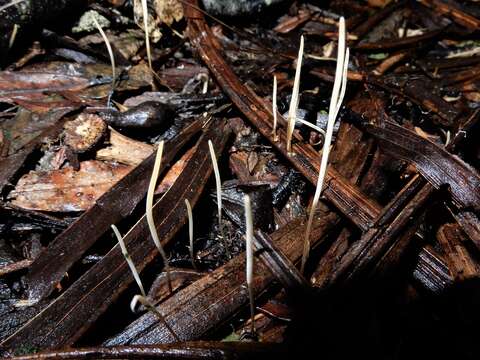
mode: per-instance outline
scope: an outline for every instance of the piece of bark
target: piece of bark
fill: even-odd
[[[381,41],[374,43],[367,43],[363,42],[353,47],[358,50],[376,50],[374,51],[389,50],[410,47],[418,47],[422,46],[422,43],[433,40],[442,33],[444,29],[436,29],[420,35],[413,36],[401,38],[391,39],[385,39]]]
[[[39,314],[27,323],[15,333],[0,344],[6,349],[14,350],[20,347],[31,346],[39,349],[56,348],[72,345],[98,318],[134,280],[123,256],[119,245],[116,245],[97,263],[61,295]],[[170,191],[165,194],[153,208],[153,215],[157,220],[156,226],[158,234],[164,246],[168,244],[176,233],[185,223],[187,219],[184,201],[186,197],[193,206],[197,201],[212,172],[211,163],[207,140],[211,140],[215,149],[220,152],[224,147],[229,135],[222,123],[212,120],[197,144],[196,151],[190,161],[191,165],[187,166]],[[144,216],[123,239],[129,253],[139,272],[159,254],[151,238],[146,219]]]
[[[195,281],[199,280],[204,274],[198,271],[189,269],[185,269],[171,268],[169,273],[172,289],[172,291],[175,292],[189,285]],[[153,304],[157,304],[168,298],[171,294],[168,281],[167,274],[166,272],[161,272],[163,273],[159,274],[152,284],[148,292],[147,297],[151,300]]]
[[[243,342],[188,342],[182,343],[146,346],[127,346],[109,347],[83,348],[45,352],[31,355],[25,355],[12,358],[12,360],[42,360],[83,359],[167,359],[185,360],[198,359],[227,360],[263,360],[272,356],[278,357],[286,351],[285,347],[279,344]]]
[[[419,0],[419,2],[426,6],[431,8],[441,14],[452,18],[458,24],[466,27],[474,31],[480,29],[480,20],[473,16],[463,11],[459,7],[459,5],[452,1],[430,0]]]
[[[273,242],[270,236],[260,231],[256,231],[254,238],[254,244],[255,250],[260,258],[276,278],[291,295],[296,296],[306,295],[310,290],[310,285],[295,266]]]
[[[453,198],[460,208],[466,207],[480,210],[480,176],[474,169],[458,157],[449,153],[443,148],[421,137],[415,133],[386,119],[381,125],[365,124],[366,130],[380,141],[383,149],[393,156],[414,164],[419,172],[437,189],[446,184],[449,184],[449,190]]]
[[[7,71],[0,72],[0,101],[9,102],[14,102],[17,100],[22,100],[35,99],[39,97],[43,97],[42,93],[48,92],[79,91],[91,86],[91,80],[81,75],[50,73],[46,70],[44,71],[19,71],[15,72]]]
[[[423,247],[419,254],[418,259],[413,272],[413,278],[425,288],[431,292],[436,294],[440,294],[445,291],[446,288],[453,284],[453,277],[446,263],[436,252],[432,247],[427,245],[428,246]]]
[[[468,211],[454,211],[449,208],[450,211],[457,222],[462,228],[463,230],[469,237],[478,249],[480,249],[480,221],[476,215],[472,212]]]
[[[96,159],[104,161],[113,161],[128,165],[135,166],[139,165],[145,159],[152,154],[154,150],[153,146],[127,137],[121,134],[112,128],[109,128],[109,135],[108,140],[109,146],[101,149],[96,152]]]
[[[458,224],[444,224],[438,231],[436,236],[444,251],[450,268],[456,281],[461,281],[470,278],[479,276],[479,268],[476,262],[472,258],[463,243],[467,240]]]
[[[329,286],[351,283],[368,273],[377,262],[400,240],[408,241],[415,232],[420,222],[419,214],[423,209],[433,193],[433,188],[424,185],[423,179],[417,177],[412,180],[384,209],[378,218],[376,223],[371,229],[364,233],[360,240],[354,243],[342,258],[337,268],[330,278],[326,285]]]
[[[23,165],[29,156],[38,148],[45,143],[56,140],[63,129],[63,123],[66,121],[65,116],[74,109],[72,108],[66,108],[55,111],[55,118],[52,125],[43,130],[40,134],[26,144],[16,153],[3,158],[0,162],[0,191],[4,190],[5,186],[9,184],[17,176],[18,176]]]
[[[47,172],[39,171],[32,171],[21,178],[14,189],[9,195],[12,204],[17,207],[32,210],[44,211],[67,212],[83,211],[91,207],[99,197],[109,190],[115,183],[131,171],[132,167],[130,166],[110,164],[94,160],[80,162],[80,169],[77,171],[70,167],[59,170],[55,170]]]
[[[23,259],[25,260],[22,260],[7,264],[0,267],[0,277],[10,273],[18,271],[27,268],[32,264],[32,260],[28,259]]]

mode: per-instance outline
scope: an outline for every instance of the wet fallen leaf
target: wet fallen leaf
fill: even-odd
[[[0,128],[3,130],[6,140],[10,143],[8,151],[8,155],[15,153],[36,137],[46,129],[52,126],[56,123],[69,111],[68,108],[52,108],[48,111],[43,113],[38,113],[32,112],[20,106],[15,116],[10,119],[5,120],[0,124]]]
[[[104,193],[113,185],[130,171],[133,167],[129,166],[105,163],[100,161],[93,160],[81,162],[79,172],[70,167],[59,170],[47,171],[32,171],[21,178],[14,189],[9,195],[12,204],[18,207],[32,210],[66,212],[87,210]]]

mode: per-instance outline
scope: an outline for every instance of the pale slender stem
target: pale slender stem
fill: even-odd
[[[221,180],[217,160],[213,146],[213,145],[210,139],[208,142],[211,159],[214,172],[216,185],[217,201],[217,209],[218,213],[219,229],[226,252],[229,258],[230,254],[224,234],[222,223],[222,199]]]
[[[139,302],[143,305],[150,311],[156,315],[159,319],[165,326],[169,332],[170,332],[177,342],[180,342],[180,339],[173,329],[168,323],[165,318],[159,311],[150,301],[147,297],[140,295],[135,295],[132,299],[130,306],[131,310],[135,313],[136,311],[136,307]]]
[[[102,28],[95,17],[96,16],[92,16],[92,18],[102,37],[106,45],[107,51],[108,51],[111,63],[112,71],[112,85],[111,92],[108,98],[108,106],[110,106],[111,100],[111,98],[113,94],[115,89],[116,75],[116,68],[114,56],[112,48],[109,40]]]
[[[274,141],[278,141],[278,136],[276,132],[277,127],[278,123],[278,116],[277,111],[278,113],[277,102],[277,79],[276,75],[274,75],[273,84],[272,104],[273,120],[273,127],[272,131],[273,139]]]
[[[194,256],[193,239],[193,214],[192,209],[190,203],[187,198],[186,200],[185,198],[185,203],[187,211],[188,219],[189,239],[189,249],[192,265],[194,269],[197,269]]]
[[[154,166],[147,193],[146,206],[146,216],[149,229],[153,240],[163,260],[166,272],[168,285],[171,293],[173,291],[170,274],[170,269],[168,259],[158,236],[154,221],[152,209],[153,207],[153,199],[160,168],[164,145],[164,141],[161,141],[157,149],[157,153]]]
[[[251,201],[249,195],[245,195],[244,198],[245,215],[246,231],[246,279],[249,296],[250,303],[251,323],[251,333],[254,334],[255,332],[254,316],[255,312],[254,303],[253,280],[253,222],[251,205]]]
[[[147,0],[141,0],[142,9],[145,35],[145,40],[146,46],[147,58],[149,67],[153,72],[152,67],[151,53],[149,36],[148,23],[148,15]]]
[[[289,110],[287,122],[286,147],[287,152],[291,154],[291,145],[294,128],[297,115],[297,111],[299,102],[299,92],[301,72],[302,63],[304,47],[304,38],[302,34],[300,44],[297,61],[296,69]]]
[[[20,28],[18,24],[14,24],[13,29],[10,36],[9,41],[8,47],[10,50],[13,46],[16,39],[16,37],[18,33],[19,28]]]
[[[118,229],[115,225],[112,224],[111,227],[113,230],[121,249],[123,255],[129,267],[138,286],[142,295],[146,298],[146,293],[145,291],[138,272],[129,254],[125,244],[121,235]]]
[[[319,127],[309,122],[299,118],[298,117],[297,121],[308,127],[309,127],[314,130],[320,133],[324,136],[325,136],[325,131]]]
[[[345,40],[346,36],[345,21],[341,16],[339,23],[339,35],[337,59],[335,78],[329,109],[327,127],[318,177],[317,184],[308,219],[304,242],[304,245],[301,264],[301,272],[304,272],[306,262],[308,258],[310,250],[310,236],[313,220],[315,213],[323,187],[324,181],[326,174],[331,143],[332,139],[335,120],[341,105],[340,101],[344,97],[346,86],[346,73],[348,66],[348,58],[349,52],[345,50]]]
[[[22,2],[27,1],[25,0],[14,0],[2,6],[0,6],[0,12],[12,6],[14,6]]]

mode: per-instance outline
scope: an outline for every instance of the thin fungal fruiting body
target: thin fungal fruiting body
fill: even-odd
[[[193,214],[192,209],[190,203],[187,198],[186,200],[185,198],[185,203],[187,211],[188,221],[189,242],[189,249],[192,265],[194,269],[197,269],[194,257],[193,238]]]
[[[308,127],[309,127],[314,130],[318,132],[324,136],[325,138],[325,131],[319,127],[309,122],[299,118],[297,118],[297,121]]]
[[[141,0],[144,27],[145,35],[145,40],[147,56],[148,64],[150,69],[152,70],[152,63],[151,56],[150,43],[148,27],[148,15],[147,0]]]
[[[274,141],[278,141],[278,136],[276,132],[277,127],[278,123],[278,116],[277,111],[278,113],[277,104],[277,79],[276,75],[274,75],[273,84],[272,104],[273,122],[273,127],[272,131],[273,139]]]
[[[170,273],[170,268],[168,263],[168,259],[158,236],[154,221],[152,209],[153,207],[153,201],[154,193],[160,169],[161,162],[163,151],[164,145],[164,141],[161,141],[158,146],[157,153],[154,166],[147,193],[146,206],[146,214],[147,222],[153,241],[159,252],[161,256],[164,263],[167,277],[167,280],[170,292],[172,292],[172,287]]]
[[[122,253],[125,258],[128,265],[139,288],[142,295],[135,295],[132,299],[130,306],[132,312],[136,313],[136,306],[138,302],[144,305],[148,310],[152,312],[164,323],[167,328],[172,334],[176,341],[180,341],[176,334],[166,321],[164,317],[155,307],[148,299],[139,275],[137,270],[129,254],[122,237],[117,227],[112,224],[111,226],[117,239],[121,249]]]
[[[102,28],[95,17],[96,16],[92,16],[92,18],[104,41],[110,58],[112,70],[112,84],[111,93],[109,94],[108,101],[108,106],[110,106],[111,100],[111,98],[113,94],[115,89],[116,75],[116,68],[114,56],[112,48],[107,36],[106,35]]]
[[[251,333],[254,334],[255,333],[254,314],[254,304],[253,281],[253,222],[250,197],[245,194],[244,199],[245,214],[246,230],[246,279],[249,296],[250,305],[251,321]]]
[[[300,44],[297,61],[295,76],[291,99],[290,103],[288,116],[287,123],[286,146],[287,152],[291,154],[291,145],[295,123],[297,115],[297,111],[299,102],[299,91],[301,71],[303,55],[304,47],[304,38],[302,34]]]
[[[329,109],[327,127],[318,178],[315,192],[310,211],[305,235],[301,266],[301,271],[303,274],[310,249],[310,234],[314,216],[322,190],[327,168],[329,155],[333,132],[334,123],[340,109],[346,89],[348,64],[349,58],[349,51],[345,44],[346,35],[345,20],[341,16],[339,23],[339,35],[337,59],[335,78]]]
[[[222,223],[222,198],[221,181],[219,169],[217,160],[213,146],[213,145],[210,139],[208,142],[210,154],[211,159],[214,172],[216,185],[217,205],[218,218],[219,224],[219,228],[222,239],[228,257],[230,257],[230,253],[228,248],[224,234]]]
[[[2,6],[0,6],[0,12],[1,12],[6,9],[10,7],[14,6],[27,0],[14,0]]]
[[[112,224],[111,227],[114,232],[115,235],[119,244],[123,255],[129,267],[138,286],[142,295],[146,298],[146,293],[137,270],[127,250],[126,246],[120,233],[118,229],[115,225]]]

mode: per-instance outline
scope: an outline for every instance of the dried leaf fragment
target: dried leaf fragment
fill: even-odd
[[[96,200],[132,169],[131,166],[111,164],[95,160],[80,162],[80,169],[77,171],[70,167],[59,170],[47,171],[32,171],[21,178],[14,189],[9,195],[12,204],[18,207],[31,210],[63,212],[82,211],[87,209],[94,204]]]
[[[153,146],[129,138],[110,128],[109,141],[111,145],[108,147],[97,151],[96,156],[97,160],[114,161],[125,164],[135,166],[139,164],[154,151]]]
[[[156,12],[161,22],[168,24],[166,25],[171,25],[175,21],[179,21],[184,17],[183,11],[183,7],[179,1],[175,0],[154,0]]]

